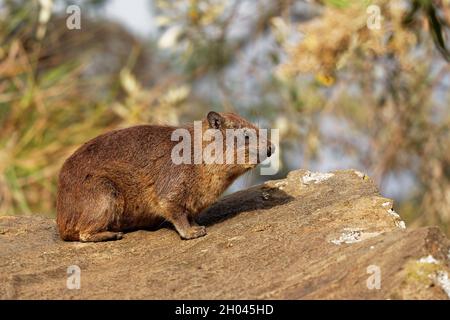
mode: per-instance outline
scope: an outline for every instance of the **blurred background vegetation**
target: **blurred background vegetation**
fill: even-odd
[[[60,0],[0,0],[0,215],[42,214],[53,216],[58,170],[66,157],[84,142],[107,130],[143,123],[163,123],[174,124],[200,119],[211,109],[237,112],[264,127],[280,128],[282,169],[277,177],[282,177],[290,170],[300,167],[315,170],[355,168],[373,177],[384,195],[395,199],[397,209],[410,226],[437,224],[450,235],[450,56],[447,46],[450,24],[450,0],[431,1],[423,0],[370,1],[330,0],[315,1],[269,0],[177,0],[171,1],[147,0],[151,18],[146,22],[155,32],[137,34],[104,14],[113,0],[68,1]],[[78,4],[81,9],[81,30],[69,30],[66,26],[68,4]],[[240,180],[233,188],[241,188],[261,181],[257,174]],[[377,5],[382,15],[379,21],[367,7]],[[126,1],[132,8],[138,1]],[[380,28],[368,28],[374,21]]]

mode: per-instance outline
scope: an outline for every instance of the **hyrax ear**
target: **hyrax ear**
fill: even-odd
[[[222,127],[224,120],[222,116],[219,113],[212,111],[208,113],[207,117],[210,127],[214,129],[219,129]]]

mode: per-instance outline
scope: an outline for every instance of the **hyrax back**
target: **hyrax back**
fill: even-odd
[[[196,225],[195,219],[202,210],[214,203],[224,190],[239,176],[256,165],[189,163],[175,164],[171,156],[173,148],[180,142],[170,139],[176,127],[143,125],[110,132],[99,136],[86,143],[65,161],[60,173],[57,200],[57,222],[61,238],[65,240],[89,242],[121,239],[123,231],[156,227],[165,221],[170,221],[183,239],[192,239],[206,235],[205,227]],[[225,129],[236,128],[258,129],[247,121],[234,114],[226,114],[210,112],[200,126],[203,132],[209,129],[219,130],[225,134]],[[194,126],[186,126],[185,129],[194,137]],[[269,157],[272,151],[270,143],[266,152]]]

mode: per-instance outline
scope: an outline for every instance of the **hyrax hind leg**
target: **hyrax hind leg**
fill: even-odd
[[[83,212],[78,223],[79,237],[81,242],[97,242],[114,240],[118,240],[122,238],[123,232],[115,232],[111,231],[111,227],[115,225],[123,212],[124,205],[124,201],[123,197],[113,182],[107,179],[100,179],[91,182],[85,193],[86,197],[83,201]]]
[[[197,238],[207,235],[205,226],[199,226],[196,222],[192,223],[189,222],[188,214],[181,210],[176,210],[175,213],[171,213],[168,220],[172,223],[176,230],[178,232],[182,239],[188,240]]]

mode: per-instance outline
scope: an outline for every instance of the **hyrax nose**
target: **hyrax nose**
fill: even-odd
[[[275,151],[275,147],[272,143],[271,145],[267,147],[267,157],[270,157]]]

